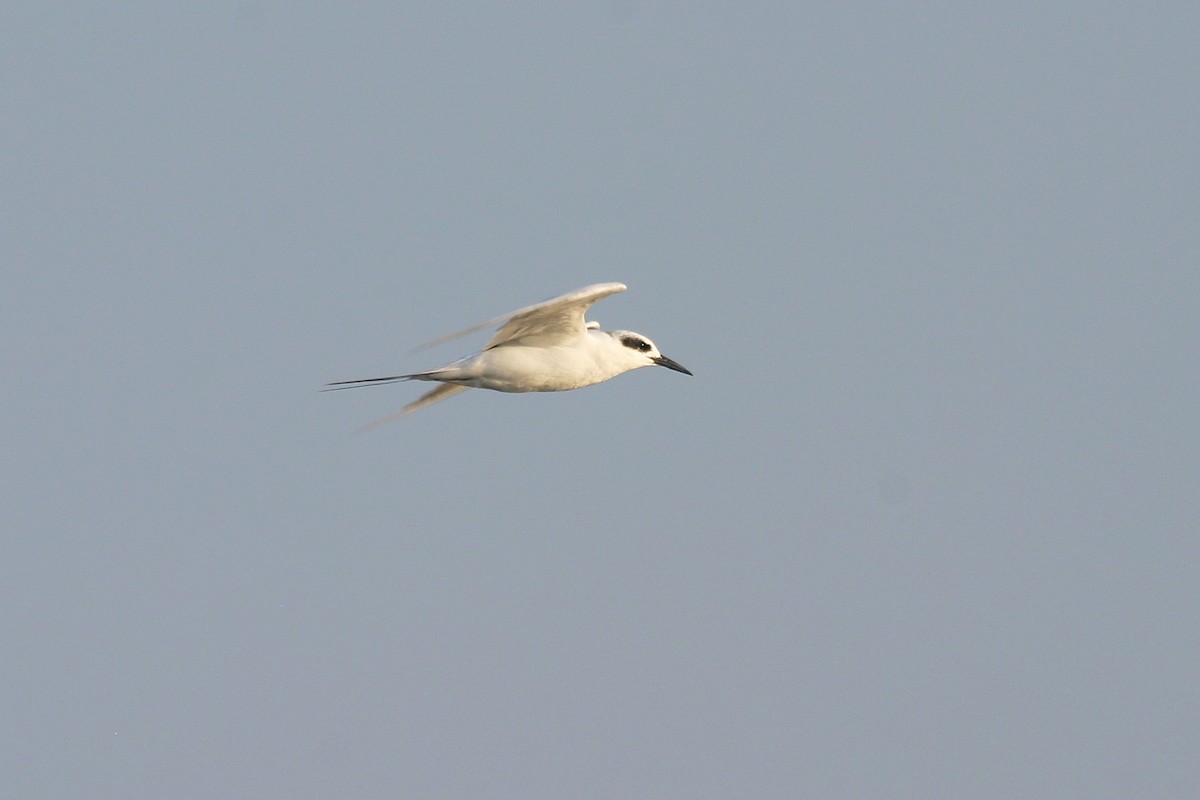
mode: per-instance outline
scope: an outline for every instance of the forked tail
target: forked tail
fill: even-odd
[[[397,412],[375,421],[360,429],[359,432],[369,430],[464,391],[470,387],[455,383],[443,382]],[[388,384],[411,380],[438,381],[449,370],[439,369],[426,372],[333,382],[326,385],[321,391],[330,391]]]
[[[417,374],[407,374],[403,375],[370,378],[333,382],[326,384],[322,391],[328,391],[362,387],[367,386],[382,385],[414,379],[419,379]]]

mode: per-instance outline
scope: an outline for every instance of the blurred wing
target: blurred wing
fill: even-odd
[[[600,299],[626,290],[626,285],[619,283],[604,283],[590,286],[492,319],[426,343],[420,349],[431,347],[487,328],[503,325],[487,344],[488,348],[529,336],[546,336],[567,338],[585,334],[584,314],[589,307]]]
[[[447,383],[441,383],[434,389],[422,395],[418,399],[407,405],[399,411],[377,420],[361,428],[358,432],[365,432],[390,422],[441,400],[449,398],[470,388],[462,385]]]
[[[586,332],[585,314],[588,308],[602,298],[626,290],[626,286],[618,282],[594,285],[527,308],[512,314],[509,320],[488,342],[487,349],[514,341],[531,337],[548,338],[556,341],[583,336]]]

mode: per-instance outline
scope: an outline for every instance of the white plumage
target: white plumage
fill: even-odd
[[[561,391],[585,387],[637,368],[656,365],[691,375],[685,367],[662,355],[648,337],[629,331],[601,331],[598,323],[585,321],[586,310],[598,300],[626,290],[625,284],[603,282],[515,311],[429,342],[427,348],[492,326],[500,326],[483,350],[442,367],[421,372],[329,383],[327,389],[343,389],[413,380],[436,381],[442,384],[377,424],[386,422],[473,387],[508,392]]]

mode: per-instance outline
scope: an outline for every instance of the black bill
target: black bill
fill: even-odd
[[[652,360],[658,365],[677,371],[690,376],[693,375],[689,370],[673,360],[665,356],[661,355]]]

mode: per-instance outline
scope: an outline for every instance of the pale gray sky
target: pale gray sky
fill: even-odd
[[[1196,797],[1199,793],[1200,317],[1199,12],[1195,4],[611,4],[23,4],[0,25],[2,342],[0,794],[24,798],[660,798]],[[641,330],[696,376],[646,369],[576,393],[516,396],[474,391],[365,435],[351,431],[415,398],[419,385],[319,394],[325,381],[434,366],[471,350],[487,336],[414,355],[412,345],[516,307],[601,280],[631,286],[592,311],[605,327]]]

